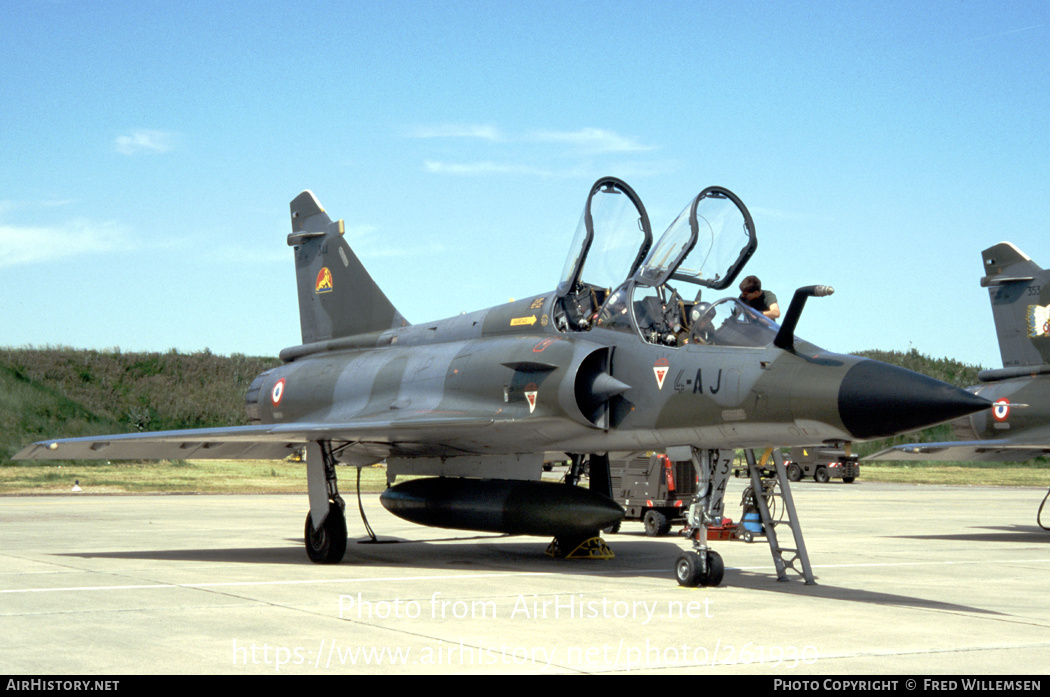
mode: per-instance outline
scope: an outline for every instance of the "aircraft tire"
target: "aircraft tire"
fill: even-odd
[[[826,467],[820,466],[816,468],[814,475],[814,480],[819,483],[826,483],[830,481],[830,476],[828,472]]]
[[[322,564],[332,564],[339,563],[345,554],[348,538],[345,517],[340,506],[332,504],[326,517],[319,530],[314,532],[311,513],[307,515],[304,534],[306,550],[311,561]]]
[[[665,515],[656,510],[651,509],[645,513],[643,521],[645,529],[645,534],[650,537],[657,537],[665,535],[670,531],[671,524]]]
[[[675,570],[676,578],[679,584],[684,587],[695,587],[700,585],[701,570],[700,569],[700,558],[698,553],[691,551],[687,551],[682,553],[678,558],[675,565]]]
[[[701,579],[701,585],[706,586],[716,586],[720,585],[724,577],[724,564],[720,555],[716,552],[712,551],[708,551],[707,556],[707,574],[705,578]]]
[[[724,564],[721,557],[717,552],[707,551],[707,570],[705,574],[701,569],[700,554],[694,551],[688,551],[682,553],[676,562],[675,569],[676,578],[680,586],[686,587],[709,586],[719,586],[724,578]]]
[[[855,477],[851,476],[847,476],[842,478],[842,481],[847,484],[852,483],[855,481]]]
[[[801,480],[802,476],[802,471],[800,467],[794,463],[790,463],[787,468],[787,475],[788,479],[792,482],[797,482]]]

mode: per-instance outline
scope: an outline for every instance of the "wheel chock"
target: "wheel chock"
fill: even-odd
[[[544,554],[555,558],[576,559],[611,559],[615,558],[613,551],[599,535],[585,540],[578,544],[568,553],[564,553],[557,537],[548,546]]]

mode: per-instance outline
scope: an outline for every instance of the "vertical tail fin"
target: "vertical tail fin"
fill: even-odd
[[[988,288],[1004,368],[1050,364],[1050,272],[1043,269],[1011,243],[1002,242],[983,251],[985,275],[981,280],[981,285]]]
[[[310,191],[304,191],[290,202],[292,232],[288,237],[288,245],[294,247],[302,338],[304,344],[390,329],[408,324],[367,272],[344,238],[344,224],[342,220],[333,222]]]

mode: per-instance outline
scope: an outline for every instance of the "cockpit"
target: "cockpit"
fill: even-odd
[[[613,294],[600,313],[597,325],[632,332],[636,326],[642,338],[651,343],[672,346],[683,346],[687,344],[746,347],[763,347],[772,343],[780,329],[777,324],[735,297],[723,298],[712,304],[704,302],[685,302],[673,289],[665,292],[666,300],[661,298],[659,293],[653,295],[643,294],[641,301],[632,301],[626,290],[621,289]],[[633,310],[634,324],[628,321]]]
[[[758,347],[771,344],[779,326],[732,296],[710,304],[703,296],[705,290],[720,291],[729,287],[757,248],[753,222],[745,206],[733,193],[720,187],[708,187],[693,199],[654,245],[647,214],[636,194],[622,181],[606,177],[595,184],[587,201],[558,290],[552,318],[557,329],[564,332],[588,331],[596,326],[635,334],[649,343],[678,347],[693,344]]]

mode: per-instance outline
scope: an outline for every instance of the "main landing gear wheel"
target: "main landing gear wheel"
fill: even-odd
[[[312,562],[324,564],[333,564],[341,562],[346,550],[348,537],[345,517],[341,507],[337,504],[332,504],[326,517],[320,528],[315,532],[311,516],[308,512],[305,525],[305,543],[307,554]]]
[[[706,574],[702,569],[700,553],[693,551],[683,552],[679,557],[675,566],[676,577],[679,584],[686,587],[707,586],[718,586],[724,578],[724,565],[719,553],[710,550],[706,552],[707,566]]]

